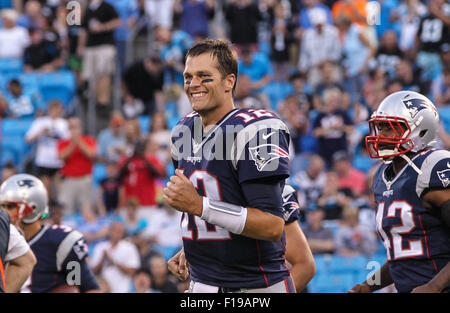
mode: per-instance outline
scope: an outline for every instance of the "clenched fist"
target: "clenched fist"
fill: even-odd
[[[201,216],[202,212],[203,200],[201,196],[197,192],[197,191],[192,183],[179,169],[175,171],[176,175],[170,177],[170,181],[167,185],[163,190],[163,198],[166,203],[177,210],[182,212],[186,212],[194,215]]]

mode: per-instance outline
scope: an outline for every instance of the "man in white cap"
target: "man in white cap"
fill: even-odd
[[[0,11],[0,15],[2,19],[3,28],[0,28],[0,58],[12,58],[21,59],[24,51],[26,47],[30,44],[30,38],[27,30],[24,28],[16,25],[18,14],[15,10],[11,9],[4,9]]]

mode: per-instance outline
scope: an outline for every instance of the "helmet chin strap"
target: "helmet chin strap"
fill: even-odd
[[[422,172],[412,161],[409,157],[404,154],[401,154],[400,157],[401,157],[417,172],[420,176],[422,173]]]

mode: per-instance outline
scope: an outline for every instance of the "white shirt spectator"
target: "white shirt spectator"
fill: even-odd
[[[25,136],[27,140],[41,133],[43,134],[39,136],[37,143],[37,147],[35,160],[35,164],[40,167],[53,168],[61,168],[63,164],[62,161],[58,158],[57,145],[59,139],[65,139],[69,137],[70,133],[68,127],[68,123],[66,119],[62,118],[53,119],[47,116],[38,118],[34,121]],[[46,127],[48,129],[48,133],[42,133]]]
[[[21,235],[15,226],[11,224],[10,227],[10,235],[7,253],[5,258],[5,262],[8,262],[21,256],[25,254],[30,248],[24,237]]]
[[[29,46],[31,42],[28,32],[25,28],[19,26],[15,26],[9,29],[4,28],[0,28],[0,58],[9,58],[22,59],[23,53],[25,48]]]
[[[134,244],[125,240],[121,240],[115,247],[111,247],[111,243],[108,241],[97,244],[94,250],[91,262],[91,267],[94,267],[100,263],[106,250],[115,262],[127,267],[138,269],[140,266],[140,259],[138,251]],[[100,275],[105,279],[110,287],[112,293],[124,293],[128,292],[132,282],[131,276],[125,274],[116,266],[107,261],[102,268]]]
[[[168,210],[173,210],[171,213],[164,209],[160,209],[154,213],[149,221],[149,227],[144,236],[154,237],[159,245],[170,247],[182,246],[182,242],[180,228],[180,222],[182,213],[174,210],[170,209]]]
[[[322,30],[320,33],[316,27],[306,29],[303,35],[301,43],[301,48],[299,60],[299,67],[300,71],[305,72],[311,68],[319,65],[325,61],[330,61],[337,62],[341,56],[341,46],[338,31],[336,27],[322,23]]]
[[[145,10],[153,26],[158,26],[168,28],[172,28],[173,12],[174,0],[145,0]]]

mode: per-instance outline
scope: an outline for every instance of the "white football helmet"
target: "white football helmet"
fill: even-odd
[[[26,224],[30,224],[36,221],[45,214],[48,214],[48,197],[46,188],[38,178],[28,174],[18,174],[12,176],[3,182],[0,188],[0,203],[4,205],[16,205],[17,214],[17,218]]]
[[[431,147],[436,143],[436,137],[439,124],[439,114],[432,102],[426,97],[419,93],[411,91],[400,91],[391,94],[384,99],[369,120],[369,135],[365,139],[368,152],[372,158],[381,158],[388,161],[397,156],[402,156],[408,152],[418,152]],[[380,126],[388,127],[392,130],[393,136],[384,136],[380,134]]]

